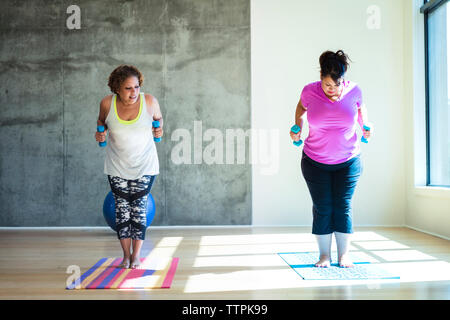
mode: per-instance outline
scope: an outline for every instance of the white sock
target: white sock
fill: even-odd
[[[332,234],[327,234],[323,235],[316,235],[316,239],[319,247],[320,256],[327,256],[331,258],[331,250],[332,238]]]
[[[347,233],[345,233],[335,232],[335,236],[337,249],[338,253],[338,257],[340,257],[343,255],[349,253],[350,239],[351,234]]]

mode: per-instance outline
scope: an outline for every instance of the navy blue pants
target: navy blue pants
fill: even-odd
[[[328,165],[317,162],[313,160],[303,153],[302,157],[301,166],[302,172],[312,198],[313,206],[313,220],[312,233],[319,235],[329,234],[334,232],[349,233],[353,233],[352,220],[352,200],[356,186],[363,169],[360,156],[355,157],[344,163],[333,165]]]

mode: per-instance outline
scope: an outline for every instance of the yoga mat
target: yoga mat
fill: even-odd
[[[166,257],[164,258],[152,258],[151,262],[141,257],[141,269],[126,269],[118,268],[123,258],[102,258],[70,285],[65,288],[69,290],[74,289],[149,289],[170,288],[179,262],[179,258]]]
[[[337,255],[336,253],[332,253],[332,262],[330,267],[326,268],[321,268],[315,267],[315,264],[318,260],[319,256],[319,252],[293,252],[289,253],[279,253],[278,255],[298,274],[305,280],[353,280],[376,279],[400,279],[398,275],[393,274],[378,264],[376,259],[362,252],[349,252],[349,259],[353,262],[354,266],[349,268],[343,268],[339,267]]]

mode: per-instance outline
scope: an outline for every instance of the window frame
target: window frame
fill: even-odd
[[[450,0],[424,0],[424,4],[420,9],[420,13],[424,14],[424,24],[425,66],[425,110],[426,132],[426,186],[435,187],[441,187],[450,188],[450,186],[446,185],[439,185],[431,184],[430,151],[430,106],[429,83],[429,51],[428,28],[428,20],[429,14],[436,10],[440,7],[446,4]]]

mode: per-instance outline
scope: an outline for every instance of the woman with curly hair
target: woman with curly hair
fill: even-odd
[[[362,93],[360,88],[356,83],[343,79],[349,65],[349,57],[340,49],[338,52],[328,51],[322,53],[319,59],[320,67],[320,80],[306,85],[303,89],[296,109],[295,124],[302,128],[306,115],[309,126],[309,135],[305,141],[301,163],[301,168],[313,202],[313,220],[312,233],[316,235],[320,254],[316,267],[329,267],[331,262],[331,253],[332,233],[335,235],[338,253],[338,262],[340,267],[349,267],[353,265],[348,256],[350,236],[353,232],[352,225],[352,199],[357,183],[362,172],[362,163],[360,157],[360,144],[357,138],[356,128],[359,123],[365,138],[369,139],[373,129],[368,120],[367,111],[362,99]],[[295,133],[290,131],[291,138],[295,141],[300,141],[301,132]],[[371,130],[365,130],[369,126]]]
[[[135,67],[130,65],[121,65],[110,74],[108,84],[112,93],[101,100],[97,124],[105,127],[105,132],[96,132],[95,137],[96,141],[103,142],[108,138],[104,168],[104,172],[108,178],[115,201],[117,235],[123,251],[123,260],[120,266],[124,268],[138,268],[140,264],[140,251],[145,239],[146,225],[146,215],[148,196],[154,181],[159,172],[159,164],[157,151],[153,137],[160,138],[163,134],[163,128],[162,114],[157,99],[150,94],[139,92],[144,80],[143,74]],[[153,128],[152,123],[155,119],[160,122],[160,128]]]

